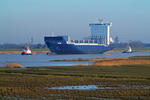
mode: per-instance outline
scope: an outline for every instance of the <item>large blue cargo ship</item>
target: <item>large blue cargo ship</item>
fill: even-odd
[[[51,53],[60,54],[78,54],[95,53],[102,53],[106,51],[111,50],[115,47],[114,46],[112,42],[112,39],[110,37],[110,29],[111,23],[105,23],[101,22],[99,23],[93,24],[89,24],[89,25],[91,29],[91,37],[90,35],[87,39],[83,40],[70,40],[70,37],[66,36],[48,36],[44,37],[44,40],[47,45],[48,48],[50,49]]]

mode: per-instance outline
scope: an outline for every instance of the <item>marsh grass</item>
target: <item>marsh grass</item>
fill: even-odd
[[[146,59],[144,56],[143,58],[141,57],[142,58],[138,57],[140,58],[134,57],[132,58],[122,58],[112,59],[114,58],[109,59],[105,58],[107,59],[97,61],[92,65],[97,66],[113,66],[128,65],[136,65],[149,64],[150,66],[150,60],[147,56]]]
[[[86,90],[82,91],[78,90],[50,90],[47,88],[62,86],[66,86],[87,85],[112,86],[131,85],[139,85],[141,86],[146,85],[150,86],[150,65],[146,64],[141,64],[143,65],[130,65],[108,66],[110,67],[102,66],[73,66],[45,67],[30,67],[18,70],[0,70],[0,99],[9,98],[7,97],[21,99],[19,98],[28,99],[32,99],[59,100],[59,99],[66,100],[70,100],[68,99],[77,100],[94,100],[102,98],[118,99],[127,100],[140,100],[138,99],[145,100],[149,100],[150,98],[150,89],[121,89],[99,90]],[[39,70],[42,69],[44,70]]]
[[[53,61],[57,61],[55,62],[64,61],[68,62],[71,61],[103,61],[116,60],[125,60],[129,58],[125,57],[123,58],[97,58],[85,59],[81,58],[77,59],[62,59],[50,60]]]
[[[129,57],[117,58],[102,58],[88,59],[80,59],[82,58],[76,59],[62,59],[52,60],[57,62],[61,61],[65,61],[67,62],[74,61],[92,61],[96,63],[92,64],[94,66],[113,66],[128,65],[133,65],[146,64],[150,64],[150,57],[148,56],[137,57],[135,56],[136,57],[131,57],[127,58]]]
[[[22,51],[24,49],[0,49],[0,52],[4,52],[15,51]],[[36,49],[32,49],[31,47],[31,50],[35,52],[38,51],[49,51],[49,49],[48,48]]]
[[[0,54],[22,54],[20,53],[24,50],[22,49],[0,49]],[[43,48],[41,49],[32,49],[30,50],[34,53],[45,53],[49,52],[48,48]]]
[[[128,58],[135,59],[150,59],[150,56],[133,56],[131,57]]]

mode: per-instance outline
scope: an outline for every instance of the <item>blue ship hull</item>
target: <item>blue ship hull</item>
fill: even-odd
[[[102,53],[106,51],[111,50],[114,48],[114,44],[113,46],[112,44],[108,46],[100,45],[83,45],[67,44],[66,41],[62,38],[64,37],[58,36],[56,37],[45,37],[44,39],[47,46],[50,50],[52,53],[59,54],[85,54],[89,53],[87,54],[98,53]]]

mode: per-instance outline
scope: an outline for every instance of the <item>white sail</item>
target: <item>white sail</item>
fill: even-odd
[[[132,50],[130,46],[128,48],[128,52],[132,52]]]
[[[110,37],[110,43],[114,43],[114,39],[113,41],[112,37]]]
[[[130,43],[127,43],[127,47],[125,51],[122,52],[124,53],[132,53],[132,49],[129,44]]]

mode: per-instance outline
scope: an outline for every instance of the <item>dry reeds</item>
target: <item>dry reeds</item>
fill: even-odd
[[[5,51],[1,52],[0,50],[0,54],[20,54],[22,52],[20,51]]]
[[[100,60],[94,63],[93,65],[96,66],[114,66],[127,65],[135,65],[146,64],[150,64],[150,59],[144,59],[140,58],[142,59],[137,59],[123,58],[110,58],[106,59]]]
[[[24,68],[24,66],[20,65],[22,64],[14,63],[7,63],[6,68]]]
[[[123,59],[129,59],[126,57],[123,58],[97,58],[83,59],[82,58],[76,59],[63,59],[51,60],[53,61],[57,61],[55,62],[62,61],[67,61],[65,62],[74,61],[106,61],[114,59],[116,60],[121,59],[125,60]]]

